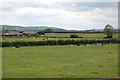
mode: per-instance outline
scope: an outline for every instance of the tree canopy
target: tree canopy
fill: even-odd
[[[104,32],[107,36],[107,38],[112,38],[114,33],[114,27],[113,29],[112,25],[107,24],[104,29]]]
[[[51,33],[55,31],[54,29],[48,28],[46,29],[44,29],[43,32],[47,33]]]

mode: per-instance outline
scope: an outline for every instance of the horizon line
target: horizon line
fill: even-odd
[[[52,27],[64,29],[69,30],[79,30],[77,29],[72,29],[62,28],[65,26],[61,27],[63,26],[58,26],[46,25],[25,25],[13,24],[0,24],[1,25],[16,26],[27,27],[42,27],[40,26],[46,27],[44,26],[48,27]],[[102,28],[91,28],[89,29],[78,29],[81,30],[91,30],[96,29],[94,30],[99,29],[104,29]],[[115,28],[113,29],[119,29],[119,27]]]

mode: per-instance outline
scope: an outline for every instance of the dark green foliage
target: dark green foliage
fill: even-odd
[[[69,36],[71,37],[69,38],[79,38],[79,36],[75,34],[73,34]]]
[[[39,34],[37,33],[28,33],[26,34],[25,35],[25,36],[30,37],[39,37]]]
[[[43,32],[48,33],[52,33],[56,30],[49,28],[45,29],[44,28]]]
[[[15,48],[20,48],[20,45],[15,45]]]
[[[34,41],[18,41],[8,42],[6,41],[2,42],[2,47],[14,47],[18,45],[21,46],[37,46],[50,45],[68,45],[69,44],[76,45],[80,44],[78,45],[85,44],[89,44],[102,43],[106,44],[109,43],[120,43],[120,39],[88,39],[74,40],[64,40],[60,39],[62,40],[48,40]]]
[[[106,37],[104,38],[112,38],[115,31],[111,25],[107,24],[104,29],[104,33],[108,36]]]
[[[40,35],[38,33],[35,33],[31,34],[31,36],[38,37]]]

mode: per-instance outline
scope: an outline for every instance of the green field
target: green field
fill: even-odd
[[[102,38],[106,36],[104,33],[46,33],[46,36],[51,37],[70,37],[71,34],[75,34],[84,38]],[[114,34],[113,38],[114,36],[114,38],[118,38],[118,34]]]
[[[3,41],[38,41],[43,40],[43,38],[46,40],[54,40],[63,39],[65,40],[68,39],[66,40],[70,39],[68,40],[72,39],[76,40],[85,39],[104,39],[102,38],[106,36],[102,33],[46,33],[45,36],[36,38],[32,37],[28,38],[29,37],[3,37],[0,41],[2,40]],[[69,38],[71,34],[76,34],[83,37],[84,38]],[[114,38],[118,38],[118,34],[116,34],[112,37]],[[55,38],[45,38],[47,37],[57,37]],[[65,37],[66,37],[66,38],[65,39]]]
[[[3,65],[2,63],[3,71],[3,75],[2,73],[3,78],[109,78],[118,77],[118,45],[116,44],[108,44],[106,45],[100,45],[94,46],[96,45],[82,46],[74,46],[76,45],[70,46],[48,46],[30,47],[11,48],[10,47],[6,48],[3,48],[2,51]]]

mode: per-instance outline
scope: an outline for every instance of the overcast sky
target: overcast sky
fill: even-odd
[[[116,2],[54,2],[54,1],[49,2],[38,0],[3,0],[0,4],[0,24],[13,25],[31,26],[38,25],[36,26],[42,25],[53,26],[57,27],[71,30],[72,29],[76,30],[93,29],[93,28],[98,29],[104,28],[106,24],[110,24],[114,27],[117,28],[118,26],[118,3]]]

